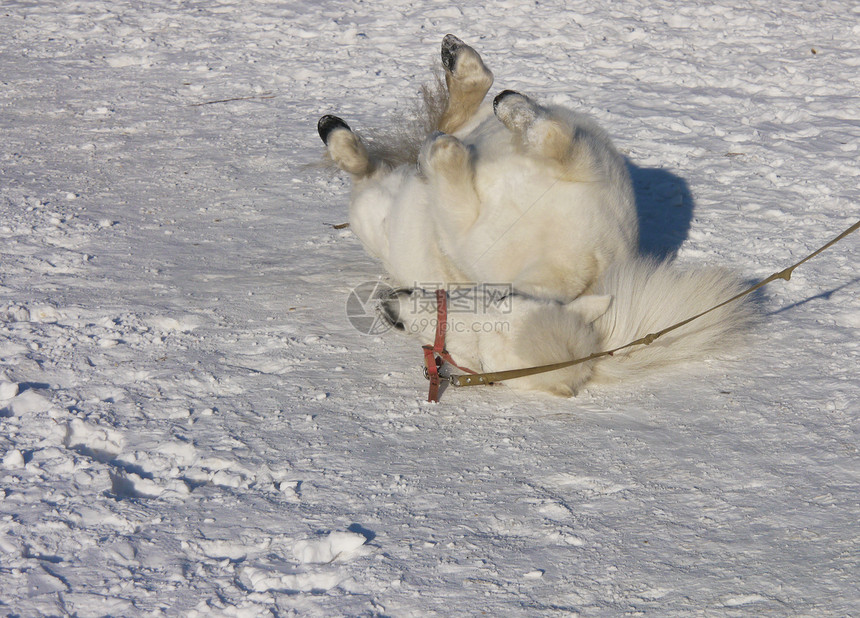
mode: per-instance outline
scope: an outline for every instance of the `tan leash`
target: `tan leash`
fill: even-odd
[[[705,311],[666,328],[611,350],[593,353],[586,357],[547,365],[495,372],[477,373],[462,368],[467,374],[453,374],[443,378],[438,374],[438,368],[441,364],[438,359],[434,362],[435,378],[428,376],[431,381],[431,391],[429,401],[438,401],[439,381],[443,379],[454,387],[485,385],[547,372],[555,371],[607,356],[611,356],[617,352],[636,345],[649,345],[662,336],[683,326],[749,294],[777,279],[789,280],[794,270],[803,264],[829,248],[860,228],[859,220],[838,236],[801,260],[789,267],[772,275],[733,297]],[[437,348],[440,352],[445,350],[444,338],[447,327],[447,313],[444,300],[444,291],[439,290],[436,299],[443,299],[437,305],[437,322],[436,343],[433,347],[425,346],[425,361],[427,370]],[[439,354],[440,359],[453,363],[446,351],[443,355]]]

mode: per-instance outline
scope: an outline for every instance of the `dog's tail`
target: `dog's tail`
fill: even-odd
[[[606,271],[597,286],[596,293],[612,295],[613,300],[609,310],[594,323],[603,338],[602,349],[613,349],[699,314],[742,292],[745,288],[743,281],[730,271],[718,268],[683,270],[667,262],[644,259],[636,259],[616,264]],[[651,370],[670,364],[705,358],[728,349],[751,324],[755,315],[753,303],[745,296],[660,337],[649,345],[632,346],[596,364],[594,380],[603,382],[634,378]]]

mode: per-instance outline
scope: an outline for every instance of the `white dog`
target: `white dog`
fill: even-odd
[[[734,275],[715,269],[684,273],[668,265],[638,258],[638,225],[634,196],[626,163],[603,131],[587,118],[566,108],[541,106],[521,94],[505,90],[490,105],[482,102],[494,79],[475,50],[450,34],[441,44],[445,83],[436,93],[425,90],[425,113],[413,121],[365,142],[337,117],[324,115],[317,126],[333,163],[353,176],[349,224],[368,252],[380,259],[396,284],[418,290],[400,293],[383,304],[388,319],[430,344],[435,336],[435,296],[419,288],[466,282],[496,285],[471,288],[471,307],[487,309],[485,313],[449,312],[447,349],[456,362],[479,371],[498,371],[562,362],[620,346],[699,313],[737,294],[741,285]],[[725,347],[732,334],[738,333],[753,313],[748,302],[734,302],[659,339],[650,345],[557,371],[511,380],[509,386],[570,396],[586,383],[633,377],[670,362],[690,359]],[[506,284],[515,292],[501,305],[497,296],[477,297],[499,289],[497,284]]]
[[[595,286],[595,294],[585,295],[566,303],[530,298],[519,294],[503,300],[483,287],[474,287],[466,293],[480,296],[467,303],[462,303],[463,290],[458,290],[460,306],[469,310],[448,310],[446,349],[457,364],[479,372],[499,371],[552,364],[585,357],[595,352],[614,349],[705,311],[741,292],[743,283],[729,271],[713,268],[684,272],[666,263],[637,259],[612,265]],[[649,345],[632,347],[608,356],[560,370],[511,380],[504,383],[514,388],[543,391],[569,397],[587,383],[602,383],[640,377],[652,370],[673,363],[691,360],[726,349],[755,314],[747,297],[724,306],[661,337]],[[425,344],[432,344],[436,333],[436,295],[423,290],[400,291],[383,303],[383,314],[397,326],[418,337]]]
[[[333,163],[353,176],[353,188],[350,206],[350,226],[370,254],[380,259],[397,285],[412,287],[422,283],[481,282],[508,283],[520,294],[568,302],[593,289],[602,272],[611,264],[637,254],[638,224],[631,181],[624,159],[615,149],[606,133],[583,115],[561,107],[545,107],[520,94],[505,90],[490,103],[482,103],[494,79],[476,51],[450,34],[441,43],[446,86],[433,93],[425,89],[425,116],[386,135],[364,141],[336,116],[323,116],[317,126]]]

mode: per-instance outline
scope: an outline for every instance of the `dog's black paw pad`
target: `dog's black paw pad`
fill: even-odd
[[[332,115],[326,115],[321,117],[318,123],[318,132],[323,142],[327,144],[328,138],[332,131],[339,128],[343,128],[347,130],[351,130],[349,126],[340,118]]]
[[[461,48],[466,45],[457,37],[451,34],[447,34],[442,41],[441,56],[443,65],[448,71],[453,73],[455,70],[457,57]]]

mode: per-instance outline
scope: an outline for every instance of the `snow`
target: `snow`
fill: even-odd
[[[515,393],[503,387],[446,391],[439,405],[428,404],[416,343],[393,332],[368,337],[351,328],[344,309],[349,290],[382,274],[349,231],[330,227],[346,220],[348,180],[311,167],[324,150],[314,130],[319,115],[336,112],[357,128],[381,125],[409,108],[448,31],[477,47],[497,77],[493,92],[508,87],[592,113],[630,158],[642,208],[645,251],[677,254],[680,262],[729,264],[755,280],[786,267],[859,219],[860,9],[853,2],[736,4],[630,0],[599,4],[576,1],[438,3],[409,0],[138,2],[12,0],[3,4],[0,37],[0,601],[9,615],[624,615],[850,615],[860,613],[860,535],[858,238],[856,234],[766,289],[760,300],[765,319],[742,352],[622,387],[589,391],[569,400]]]

